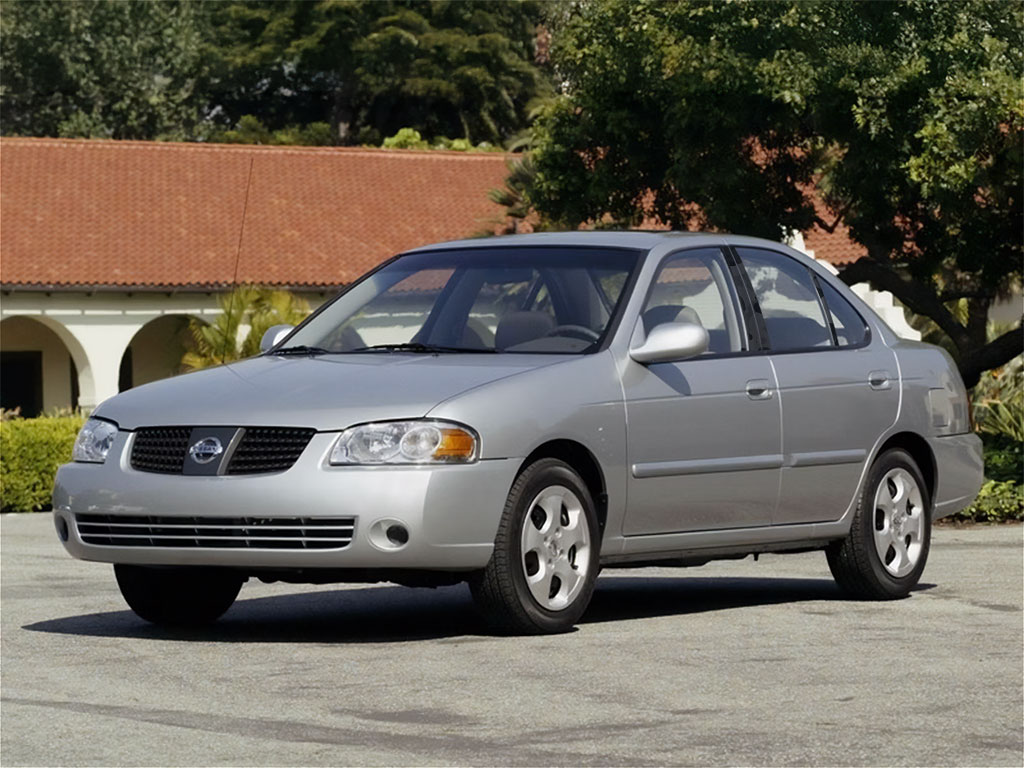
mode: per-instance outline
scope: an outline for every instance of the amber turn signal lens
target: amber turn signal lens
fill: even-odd
[[[442,435],[440,443],[433,453],[434,459],[452,459],[473,460],[475,450],[475,438],[464,430],[455,428],[441,429]]]

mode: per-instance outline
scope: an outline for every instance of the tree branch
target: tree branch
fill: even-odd
[[[1003,365],[1024,351],[1024,327],[1019,326],[1005,333],[993,341],[981,347],[962,355],[959,367],[963,380],[969,388],[978,383],[982,372]]]
[[[842,221],[852,204],[852,202],[848,202],[836,215],[835,220],[830,224],[820,217],[816,213],[813,218],[815,224],[829,234],[833,234],[838,226]]]
[[[963,298],[969,299],[987,297],[988,293],[980,289],[968,290],[949,289],[941,292],[938,295],[939,300],[943,303],[956,300]]]
[[[889,291],[914,313],[925,316],[933,320],[952,340],[961,354],[971,346],[966,327],[960,324],[944,305],[938,295],[928,287],[871,258],[862,258],[841,270],[839,276],[848,286],[863,282],[869,282],[875,289]]]

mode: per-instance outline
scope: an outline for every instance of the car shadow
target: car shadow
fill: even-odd
[[[29,631],[85,636],[217,642],[311,642],[330,643],[397,642],[492,635],[474,610],[468,587],[462,585],[433,589],[415,589],[397,586],[336,589],[238,600],[220,620],[211,626],[193,629],[164,628],[147,623],[128,610],[76,615],[23,625]],[[605,576],[598,580],[594,597],[580,624],[649,619],[758,606],[808,602],[834,603],[851,600],[828,579],[775,578],[627,577]],[[935,585],[921,584],[915,590],[927,590]]]

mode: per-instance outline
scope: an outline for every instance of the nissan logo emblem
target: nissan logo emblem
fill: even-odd
[[[215,437],[207,437],[197,442],[190,447],[189,452],[190,457],[198,464],[207,464],[218,458],[223,452],[223,447],[219,439]]]

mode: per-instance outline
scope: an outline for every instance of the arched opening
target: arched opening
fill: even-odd
[[[190,348],[191,336],[189,329],[190,316],[185,315],[163,315],[148,322],[136,332],[121,358],[118,386],[119,391],[182,373],[181,361],[184,354]]]
[[[50,325],[30,316],[16,316],[4,319],[0,324],[0,406],[6,410],[18,409],[23,417],[33,417],[55,409],[78,408],[80,393],[80,372],[72,352],[61,337]]]

